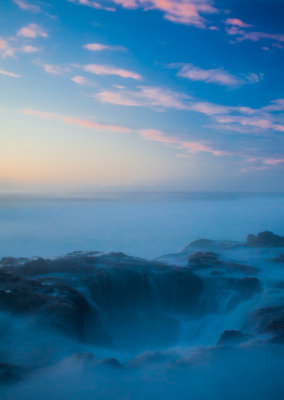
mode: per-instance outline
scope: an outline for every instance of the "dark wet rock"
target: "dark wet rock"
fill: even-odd
[[[250,322],[254,325],[257,332],[262,333],[270,334],[272,338],[275,342],[279,342],[284,343],[284,305],[277,305],[275,306],[264,307],[253,312],[250,317]]]
[[[247,341],[252,338],[252,336],[248,334],[242,333],[241,331],[237,330],[225,330],[221,336],[217,344],[220,345],[238,345],[242,343]]]
[[[223,266],[223,262],[219,260],[219,255],[213,252],[203,252],[199,251],[189,256],[189,264],[193,269],[208,268],[219,266]]]
[[[223,240],[225,241],[219,241],[207,239],[199,239],[197,240],[192,242],[185,247],[182,251],[182,253],[187,254],[192,253],[192,251],[199,250],[208,250],[213,251],[224,250],[228,250],[233,248],[240,243],[233,241],[229,241]]]
[[[15,365],[8,363],[0,362],[0,384],[11,384],[22,380],[25,379],[30,372],[28,368],[23,367]]]
[[[88,272],[92,272],[94,269],[94,265],[96,261],[95,257],[77,256],[79,257],[69,257],[65,256],[54,260],[48,259],[39,258],[32,260],[28,261],[16,271],[13,272],[23,276],[34,276],[54,274],[63,273],[75,273],[80,274]]]
[[[219,255],[213,252],[197,252],[189,256],[188,262],[190,267],[194,270],[213,269],[215,275],[225,272],[231,273],[254,274],[258,272],[257,268],[237,263],[233,262],[225,262],[220,260]]]
[[[110,368],[116,370],[123,370],[126,368],[115,358],[107,358],[102,360],[101,360],[99,364],[101,366]]]
[[[99,314],[78,291],[70,287],[62,285],[46,286],[39,281],[23,279],[0,270],[0,309],[4,310],[17,315],[31,315],[35,316],[38,323],[55,328],[59,329],[69,335],[72,335],[79,339],[98,344],[110,344],[110,340],[104,331],[101,325]]]
[[[255,274],[259,272],[259,270],[258,268],[242,264],[231,262],[226,262],[224,264],[227,271],[233,273],[242,273],[248,275]]]
[[[250,234],[247,236],[247,240],[246,245],[250,247],[284,247],[284,238],[269,231],[264,231],[266,232],[261,232],[256,235]]]
[[[284,254],[282,254],[277,257],[271,260],[271,262],[276,263],[284,264]]]
[[[262,287],[261,282],[255,277],[245,277],[247,278],[235,279],[228,279],[227,282],[228,288],[231,288],[241,293],[245,296],[248,296],[253,295],[261,291]]]
[[[272,287],[278,289],[284,289],[284,281],[281,281],[273,283]]]
[[[18,259],[13,257],[3,257],[0,261],[0,266],[14,266],[18,264]]]

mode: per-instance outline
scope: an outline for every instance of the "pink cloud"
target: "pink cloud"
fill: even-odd
[[[26,115],[33,116],[43,119],[54,120],[60,121],[62,123],[69,125],[73,125],[92,129],[98,131],[106,131],[118,133],[128,133],[134,131],[130,129],[122,126],[99,123],[75,117],[69,116],[65,116],[54,113],[40,111],[32,109],[25,109],[21,112]]]
[[[143,137],[144,139],[169,145],[177,149],[185,152],[185,154],[209,153],[215,156],[219,156],[230,155],[230,153],[213,148],[207,143],[202,143],[200,142],[183,140],[175,135],[171,135],[156,129],[132,129],[122,126],[105,124],[71,116],[66,116],[54,113],[47,112],[31,109],[26,109],[22,110],[23,114],[49,120],[55,120],[64,124],[77,126],[91,129],[97,131],[104,131],[118,133],[136,133]]]
[[[271,104],[267,106],[262,108],[263,111],[284,111],[284,99],[278,99],[271,101]]]
[[[124,47],[120,46],[114,46],[106,45],[98,43],[90,43],[82,46],[89,51],[102,51],[106,50],[113,51],[124,51],[128,50]]]
[[[276,42],[275,45],[281,48],[283,46],[279,44],[284,42],[284,35],[280,34],[274,34],[262,32],[252,31],[251,32],[240,29],[237,26],[233,26],[227,29],[227,31],[228,35],[237,36],[237,41],[240,42],[246,40],[248,40],[256,42],[262,39],[267,39]]]
[[[184,78],[191,80],[198,81],[202,81],[210,83],[214,83],[227,86],[234,86],[239,84],[239,80],[235,77],[227,72],[221,69],[212,69],[206,70],[196,67],[192,65],[186,65],[181,68],[177,75]]]
[[[86,78],[85,78],[81,76],[73,76],[75,77],[71,78],[71,82],[72,81],[77,84],[82,85],[82,84],[86,84],[87,82]]]
[[[4,58],[9,57],[13,57],[15,54],[15,49],[11,47],[7,40],[3,39],[0,38],[0,53],[3,59]]]
[[[214,104],[207,102],[196,102],[192,104],[191,103],[190,109],[197,112],[204,114],[209,116],[222,114],[226,114],[230,112],[230,107]]]
[[[284,163],[284,158],[271,158],[263,160],[263,164],[273,166],[277,166]]]
[[[195,81],[202,81],[208,83],[212,83],[231,87],[239,85],[246,83],[257,83],[260,79],[258,75],[254,73],[252,73],[238,77],[228,72],[221,68],[211,69],[202,69],[191,64],[170,64],[169,67],[172,68],[179,68],[177,75],[184,78]]]
[[[240,27],[242,28],[251,27],[252,25],[244,23],[242,20],[235,18],[228,18],[225,22],[226,25],[230,25]]]
[[[213,0],[109,0],[113,3],[127,9],[134,9],[141,8],[145,11],[152,10],[159,10],[164,14],[164,18],[172,22],[182,24],[195,26],[201,28],[205,28],[206,24],[203,14],[211,14],[219,12],[213,5]],[[115,11],[115,9],[101,6],[101,3],[88,0],[68,0],[83,5],[95,8],[101,8],[110,11]]]
[[[22,0],[13,0],[16,5],[20,8],[25,11],[28,11],[36,13],[41,11],[40,7],[39,6],[28,3],[26,1]]]
[[[45,64],[44,66],[43,64],[43,70],[44,68],[45,72],[55,75],[59,75],[63,73],[66,69],[63,68],[58,66],[49,64]]]
[[[158,130],[152,129],[142,130],[141,129],[140,133],[145,139],[166,144],[171,145],[175,147],[180,150],[184,151],[188,154],[209,153],[215,156],[219,156],[230,155],[230,153],[212,148],[212,147],[207,144],[199,142],[193,141],[186,141],[174,136],[169,136],[163,132]],[[179,158],[183,155],[178,154]],[[186,157],[186,154],[183,156]]]
[[[177,140],[170,138],[164,135],[164,133],[158,130],[154,129],[143,129],[145,130],[141,130],[140,133],[142,137],[148,140],[169,144],[176,144],[177,142]]]
[[[99,98],[101,102],[119,105],[128,106],[140,106],[140,104],[136,101],[118,92],[104,91],[103,92],[99,92],[96,97],[98,97]]]
[[[39,48],[34,46],[28,45],[24,45],[26,46],[22,46],[21,49],[23,52],[27,53],[31,53],[38,52],[39,50]]]
[[[132,91],[122,90],[113,92],[111,91],[104,91],[97,94],[97,96],[100,100],[100,101],[119,105],[130,106],[137,106],[155,108],[159,110],[167,108],[171,108],[180,110],[184,110],[189,109],[185,102],[189,97],[172,91],[163,89],[158,87],[150,87],[142,86],[136,91]]]
[[[82,68],[87,72],[89,72],[98,75],[114,75],[119,76],[123,78],[129,78],[133,79],[138,80],[142,79],[142,76],[129,70],[121,69],[108,65],[88,64],[90,65],[86,65]]]
[[[204,144],[197,142],[183,142],[182,141],[181,146],[183,149],[187,149],[189,153],[194,154],[201,152],[211,153],[212,154],[215,156],[229,155],[228,154],[230,153],[223,151],[217,150],[205,144]]]
[[[39,25],[35,24],[29,24],[29,25],[22,28],[17,32],[17,35],[29,38],[33,38],[42,37],[47,38],[48,36],[48,34],[44,31],[42,29]]]
[[[116,11],[115,8],[101,5],[101,4],[95,1],[89,0],[67,0],[70,2],[75,3],[79,5],[87,6],[91,8],[103,10],[107,11],[112,12]]]
[[[145,10],[155,9],[159,10],[164,13],[164,17],[168,20],[176,23],[188,25],[193,25],[201,28],[205,28],[205,20],[202,14],[209,14],[216,13],[219,11],[211,4],[214,3],[210,0],[142,0],[133,1],[131,0],[113,0],[117,3],[122,4],[126,8],[134,8],[134,4],[137,7],[141,7]]]
[[[3,75],[4,75],[11,77],[18,78],[21,76],[19,75],[8,71],[2,70],[0,70],[0,74]]]

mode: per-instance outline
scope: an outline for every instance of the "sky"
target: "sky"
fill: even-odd
[[[156,190],[284,191],[284,24],[284,0],[73,0],[0,0],[0,189],[9,188],[77,187],[143,189]]]

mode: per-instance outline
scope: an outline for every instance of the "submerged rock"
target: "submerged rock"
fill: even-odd
[[[0,362],[0,384],[9,384],[17,382],[24,379],[28,374],[29,370],[26,368],[15,365],[8,363]]]
[[[276,263],[284,264],[284,254],[282,254],[277,257],[271,260],[271,262]]]
[[[252,338],[252,336],[248,334],[242,333],[241,331],[237,330],[225,330],[220,337],[220,338],[217,344],[220,345],[238,345]]]

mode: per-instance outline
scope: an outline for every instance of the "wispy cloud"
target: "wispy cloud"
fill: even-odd
[[[121,46],[115,46],[107,45],[99,43],[91,43],[83,45],[83,49],[84,48],[90,51],[102,51],[106,50],[111,51],[127,51],[127,49],[125,47]]]
[[[58,121],[64,124],[77,126],[91,129],[100,132],[105,131],[117,133],[135,133],[139,135],[144,139],[168,145],[178,150],[183,152],[184,156],[188,154],[209,153],[215,156],[227,156],[231,155],[229,152],[217,149],[216,149],[207,142],[186,140],[181,138],[176,134],[171,134],[155,129],[133,129],[123,126],[100,123],[72,116],[65,116],[55,113],[41,111],[33,109],[25,109],[20,112],[26,115],[41,118],[41,119],[54,120]]]
[[[107,131],[117,133],[128,133],[132,131],[131,129],[121,126],[116,125],[112,125],[96,122],[75,117],[71,116],[65,116],[55,113],[46,112],[33,109],[25,109],[21,112],[26,115],[33,116],[43,119],[54,120],[60,121],[62,123],[69,125],[73,125],[88,128],[97,131]]]
[[[202,81],[208,83],[212,83],[225,86],[237,86],[246,83],[256,83],[261,79],[258,75],[254,73],[245,75],[238,77],[232,74],[221,68],[211,69],[202,69],[192,64],[170,64],[169,67],[180,69],[176,75],[184,78],[195,81]]]
[[[71,81],[78,85],[85,85],[89,87],[96,87],[97,85],[96,83],[91,81],[85,77],[84,77],[80,75],[77,75],[73,77],[72,76]]]
[[[284,35],[282,34],[267,33],[265,32],[247,30],[246,28],[253,26],[243,22],[240,20],[233,18],[229,18],[231,19],[227,19],[225,23],[229,26],[227,29],[227,33],[232,36],[236,36],[236,41],[239,42],[246,40],[249,40],[255,42],[262,40],[267,40],[275,42],[275,45],[282,47],[282,43],[284,42]],[[239,29],[244,28],[246,29]]]
[[[115,12],[117,10],[113,7],[105,6],[96,1],[90,0],[68,0],[68,1],[76,4],[81,5],[87,6],[96,9],[103,10],[111,12]]]
[[[9,43],[6,39],[4,39],[0,38],[0,54],[2,58],[11,57],[13,57],[14,56],[16,51]]]
[[[22,28],[17,32],[18,37],[19,36],[30,38],[35,38],[40,37],[47,38],[48,36],[48,35],[39,25],[32,23]]]
[[[60,75],[66,72],[70,70],[68,68],[64,68],[60,66],[48,64],[43,64],[42,67],[44,70],[46,72],[50,74],[56,75]]]
[[[123,78],[130,78],[135,80],[139,80],[143,78],[142,77],[141,75],[131,71],[123,69],[108,65],[90,64],[88,65],[83,66],[83,69],[87,72],[92,73],[96,75],[114,75],[119,76]]]
[[[109,0],[113,3],[127,9],[136,9],[141,8],[146,11],[153,10],[158,10],[163,13],[165,19],[175,23],[195,26],[201,28],[206,28],[206,21],[203,15],[216,13],[219,11],[213,5],[213,0]],[[102,6],[102,1],[78,0],[68,0],[72,2],[98,9],[102,9],[110,11],[115,11],[115,8]]]
[[[0,74],[3,75],[4,75],[15,78],[19,78],[21,76],[17,74],[15,74],[15,73],[3,70],[0,70]]]
[[[40,7],[38,5],[32,4],[23,0],[13,0],[16,5],[21,9],[25,11],[29,11],[32,12],[37,13],[41,11]]]
[[[38,47],[30,45],[25,45],[21,47],[21,51],[25,52],[26,53],[32,53],[39,52],[40,49]]]
[[[73,76],[75,77],[71,78],[71,82],[72,81],[77,84],[81,85],[86,84],[87,81],[85,77],[79,76]]]
[[[188,154],[209,153],[215,156],[227,156],[231,153],[224,151],[215,149],[209,144],[204,142],[190,141],[182,139],[176,136],[167,134],[159,130],[153,129],[146,129],[139,131],[143,138],[153,141],[162,143],[173,146],[180,151],[182,151],[185,153],[178,154],[179,157],[184,156]]]
[[[164,109],[171,108],[175,109],[182,110],[188,109],[188,104],[187,106],[186,101],[189,97],[172,91],[163,89],[158,87],[150,87],[142,86],[135,91],[123,90],[125,89],[114,91],[101,91],[95,96],[98,97],[101,102],[114,104],[126,106],[133,106],[148,107],[156,109],[160,111]]]
[[[239,19],[235,18],[230,18],[226,19],[225,23],[226,25],[230,25],[239,27],[244,28],[251,27],[252,25],[246,23]]]
[[[273,166],[278,166],[282,164],[284,164],[284,158],[270,158],[263,160],[263,164]]]
[[[145,107],[150,108],[156,111],[163,111],[167,109],[196,112],[205,115],[209,118],[214,121],[213,125],[204,124],[204,127],[208,127],[216,129],[229,130],[233,132],[244,134],[259,133],[269,131],[284,132],[284,125],[281,112],[284,111],[284,99],[278,99],[274,100],[267,106],[262,107],[258,109],[242,106],[232,106],[212,103],[204,101],[173,91],[157,87],[150,87],[142,86],[135,90],[128,90],[124,88],[118,88],[112,91],[101,91],[93,96],[104,103],[116,104],[114,105],[133,107]]]

